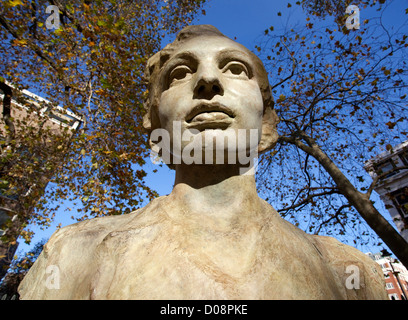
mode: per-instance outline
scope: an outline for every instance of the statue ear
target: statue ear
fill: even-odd
[[[150,112],[148,111],[143,117],[143,126],[146,130],[150,131],[152,129],[152,125],[151,121]]]
[[[151,134],[154,129],[160,129],[157,126],[157,122],[152,121],[151,115],[149,111],[144,115],[143,120],[143,126],[148,132],[148,143],[150,147],[151,151],[150,154],[150,158],[154,164],[161,163],[165,163],[170,169],[174,169],[175,171],[175,166],[171,163],[169,158],[166,163],[166,159],[162,159],[162,145],[161,147],[159,142],[159,144],[154,142],[151,138]],[[154,126],[152,122],[156,124]]]
[[[151,149],[153,150],[157,149],[155,147],[155,145],[151,140],[150,134],[151,134],[152,129],[152,125],[151,118],[149,110],[143,117],[143,126],[148,132],[148,142],[150,146]]]
[[[273,148],[276,144],[278,137],[277,129],[277,125],[279,122],[279,118],[276,113],[274,109],[270,107],[267,107],[264,113],[262,121],[262,134],[260,142],[258,146],[258,154],[264,152]]]

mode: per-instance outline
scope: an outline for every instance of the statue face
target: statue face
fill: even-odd
[[[214,36],[201,36],[189,40],[179,48],[163,66],[161,76],[162,92],[158,109],[158,114],[162,128],[170,134],[171,154],[176,149],[184,150],[188,144],[190,149],[202,148],[203,152],[209,148],[222,149],[227,153],[244,152],[257,147],[261,136],[263,108],[263,100],[258,83],[254,75],[253,64],[246,48],[239,44],[227,38]],[[251,144],[250,134],[256,133],[255,145]],[[217,137],[225,143],[214,145]]]

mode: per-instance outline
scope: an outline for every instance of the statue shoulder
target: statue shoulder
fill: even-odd
[[[43,253],[47,257],[60,253],[65,250],[76,249],[69,252],[72,257],[75,251],[89,250],[93,248],[108,234],[123,225],[125,225],[136,216],[139,210],[137,210],[131,213],[120,215],[93,218],[75,223],[64,227],[56,231],[50,238],[44,247]]]
[[[73,224],[62,228],[58,230],[53,234],[45,245],[42,252],[24,278],[19,287],[19,292],[21,299],[86,299],[89,294],[89,285],[87,280],[89,279],[93,269],[93,258],[95,249],[100,241],[119,224],[124,223],[131,218],[131,214],[127,215],[95,218]],[[66,296],[66,292],[70,292],[72,296]],[[72,286],[73,290],[66,290]]]
[[[63,252],[66,250],[73,249],[69,252],[71,256],[78,252],[84,250],[88,251],[95,248],[109,233],[131,227],[137,228],[138,224],[142,224],[146,219],[144,216],[150,217],[151,220],[154,215],[149,215],[154,209],[160,205],[160,201],[162,197],[155,199],[146,206],[127,214],[108,216],[93,218],[75,223],[64,227],[56,231],[50,238],[44,247],[43,254],[47,257]]]
[[[388,299],[385,288],[385,282],[383,273],[379,264],[378,264],[368,256],[357,249],[351,246],[342,243],[334,238],[326,236],[311,236],[316,247],[324,257],[345,286],[348,299]]]
[[[53,234],[45,245],[42,252],[21,283],[19,290],[21,299],[90,299],[90,282],[97,269],[97,247],[112,233],[126,229],[135,228],[144,224],[148,224],[148,220],[154,219],[154,215],[149,214],[161,203],[158,197],[145,207],[128,214],[95,218],[83,221],[61,228]]]

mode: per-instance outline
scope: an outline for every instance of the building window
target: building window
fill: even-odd
[[[406,150],[402,152],[399,155],[400,159],[401,159],[405,166],[408,166],[408,150]]]
[[[392,200],[395,206],[402,217],[408,216],[408,187],[405,187],[390,194]]]
[[[398,295],[396,294],[390,294],[388,295],[390,300],[399,300]]]
[[[386,283],[386,288],[389,289],[393,289],[394,287],[392,283]]]
[[[56,120],[69,126],[73,126],[74,122],[75,124],[76,119],[71,116],[70,116],[66,114],[57,113],[54,111],[49,114],[49,117]]]
[[[379,175],[385,174],[385,178],[387,178],[394,175],[398,173],[398,171],[391,171],[396,167],[394,163],[391,159],[388,160],[375,165],[375,170],[378,176]],[[387,174],[385,173],[390,172]]]

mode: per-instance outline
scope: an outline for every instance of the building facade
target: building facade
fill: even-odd
[[[407,141],[385,152],[366,162],[365,169],[376,182],[374,190],[378,193],[386,208],[389,212],[392,219],[397,229],[408,243],[408,141]]]
[[[60,149],[66,148],[72,136],[78,129],[81,123],[81,118],[59,106],[52,105],[51,102],[27,90],[16,90],[10,83],[0,82],[0,129],[0,262],[0,280],[4,276],[18,245],[17,241],[8,239],[16,239],[21,232],[34,207],[33,203],[38,200],[52,174],[52,170],[40,167],[46,166],[47,162],[58,159],[52,145],[53,141],[58,141]]]
[[[368,255],[380,265],[384,274],[385,280],[385,284],[387,293],[390,300],[408,300],[408,270],[399,262],[393,258],[389,254],[379,253],[373,254],[368,252],[367,256]]]

